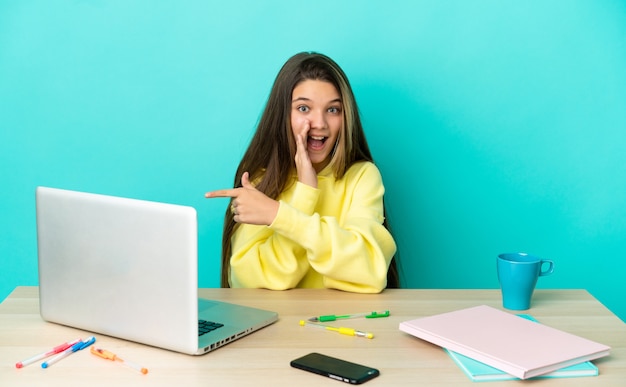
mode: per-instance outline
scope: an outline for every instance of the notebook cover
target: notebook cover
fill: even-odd
[[[400,323],[400,330],[412,335],[508,373],[521,379],[525,379],[548,373],[562,368],[608,355],[611,347],[562,331],[546,326],[488,306],[483,305],[475,307],[407,321]]]

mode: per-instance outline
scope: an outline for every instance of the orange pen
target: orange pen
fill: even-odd
[[[120,358],[115,354],[107,350],[91,347],[91,353],[102,358],[113,361],[117,361],[143,374],[148,374],[148,369],[140,366],[134,363],[126,361]]]

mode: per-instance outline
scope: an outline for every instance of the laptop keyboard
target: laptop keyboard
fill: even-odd
[[[204,320],[199,320],[198,322],[199,332],[198,336],[201,336],[207,333],[215,330],[224,326],[223,324]]]

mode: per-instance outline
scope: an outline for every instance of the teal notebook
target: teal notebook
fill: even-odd
[[[472,381],[485,381],[508,380],[522,380],[518,378],[492,367],[452,351],[446,350],[450,356]],[[598,375],[598,367],[588,361],[579,364],[563,368],[528,380],[543,378],[562,378],[571,377],[594,376]]]
[[[522,380],[498,369],[485,364],[468,357],[446,349],[450,356],[455,362],[472,381],[489,381],[512,380]],[[599,372],[597,367],[589,361],[567,367],[534,378],[532,379],[547,378],[560,378],[590,376],[597,376]],[[529,315],[517,315],[532,321],[538,321]]]

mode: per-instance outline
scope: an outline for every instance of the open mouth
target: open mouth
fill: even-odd
[[[308,136],[307,139],[307,147],[312,150],[319,150],[323,149],[325,143],[328,137],[320,136]]]

